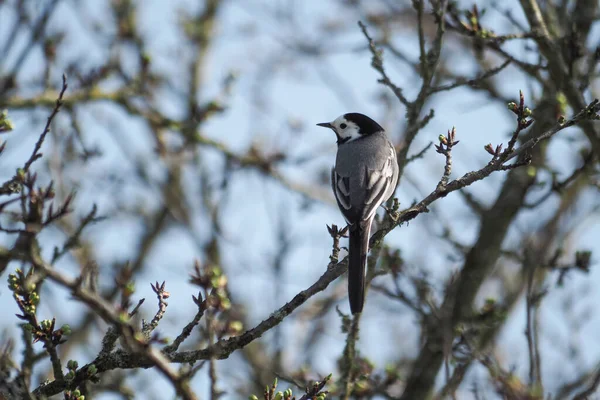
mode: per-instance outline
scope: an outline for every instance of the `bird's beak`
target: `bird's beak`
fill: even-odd
[[[325,122],[327,123],[319,123],[315,125],[323,127],[333,129],[333,125],[329,122]]]

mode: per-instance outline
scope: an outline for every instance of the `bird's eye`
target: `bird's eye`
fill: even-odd
[[[343,129],[344,129],[348,126],[344,123],[342,123],[341,125],[340,123],[340,128]]]

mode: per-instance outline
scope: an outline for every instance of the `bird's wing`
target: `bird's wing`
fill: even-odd
[[[395,182],[397,163],[395,149],[390,144],[388,156],[380,169],[366,169],[365,184],[366,193],[364,203],[364,207],[361,214],[361,220],[365,221],[372,219],[378,207],[392,195],[395,189]]]
[[[359,221],[364,222],[368,221],[372,219],[378,207],[391,196],[395,188],[397,173],[397,163],[395,149],[390,145],[383,162],[376,163],[379,165],[355,163],[354,165],[360,166],[361,169],[352,174],[353,178],[341,174],[333,167],[331,178],[332,188],[339,207],[347,222],[351,224]],[[377,168],[369,168],[374,165]]]
[[[336,172],[335,168],[332,168],[331,173],[331,179],[332,189],[337,202],[338,206],[347,222],[350,224],[355,220],[354,214],[351,202],[350,194],[349,190],[350,186],[350,177],[343,177]]]

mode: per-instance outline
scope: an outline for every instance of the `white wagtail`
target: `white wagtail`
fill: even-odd
[[[371,225],[378,207],[395,193],[399,171],[395,149],[388,139],[383,128],[369,117],[359,113],[347,113],[328,123],[320,123],[316,125],[332,129],[336,135],[338,148],[335,165],[332,169],[331,178],[332,187],[338,206],[349,226],[349,242],[348,289],[351,312],[354,314],[362,311],[364,302],[367,252],[368,254]]]

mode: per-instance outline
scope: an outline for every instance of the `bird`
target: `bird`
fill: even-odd
[[[399,170],[395,148],[389,140],[383,127],[365,114],[353,112],[341,115],[332,122],[318,123],[318,126],[333,130],[337,138],[337,153],[335,163],[331,171],[331,185],[338,206],[348,225],[349,236],[348,247],[348,293],[351,312],[355,314],[362,312],[365,299],[366,266],[371,227],[378,208],[394,194],[398,180]]]

